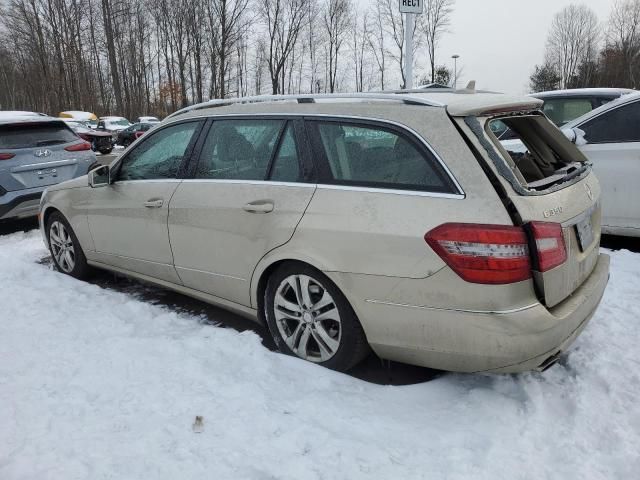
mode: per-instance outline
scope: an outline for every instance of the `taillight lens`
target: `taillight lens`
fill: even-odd
[[[0,153],[0,160],[8,160],[16,156],[14,155],[16,154],[7,153]]]
[[[431,247],[460,277],[469,282],[484,284],[504,284],[522,281],[531,277],[531,265],[527,239],[525,232],[521,227],[475,224],[447,223],[435,228],[425,235],[425,240]]]
[[[567,253],[562,229],[561,225],[557,223],[539,222],[530,222],[529,227],[536,245],[537,268],[542,272],[550,270],[564,263],[567,259]]]
[[[83,142],[75,144],[65,147],[65,150],[74,152],[77,151],[83,151],[90,150],[91,148],[91,144],[87,142]]]
[[[504,284],[522,281],[531,277],[532,266],[526,233],[522,227],[475,224],[447,223],[435,228],[425,235],[425,240],[431,247],[460,277],[469,282],[484,284]],[[556,223],[531,222],[527,225],[530,230],[536,249],[534,256],[537,260],[535,268],[541,272],[550,270],[564,263],[568,258],[561,225]]]

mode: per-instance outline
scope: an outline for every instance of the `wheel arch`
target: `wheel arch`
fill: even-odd
[[[284,252],[279,253],[273,252],[273,254],[265,257],[257,265],[252,276],[251,283],[251,306],[257,309],[259,321],[264,324],[266,323],[264,316],[264,295],[268,279],[281,265],[291,262],[302,263],[321,272],[328,270],[324,264],[306,255],[286,253]],[[340,285],[336,286],[344,293]],[[351,303],[348,297],[347,300]]]

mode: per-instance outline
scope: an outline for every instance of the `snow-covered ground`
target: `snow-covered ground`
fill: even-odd
[[[141,301],[136,296],[81,282],[55,272],[39,262],[47,253],[36,231],[0,237],[0,480],[56,479],[371,479],[640,479],[640,255],[624,251],[612,253],[612,277],[600,309],[567,358],[544,374],[504,376],[446,374],[430,382],[404,387],[375,385],[266,350],[256,334],[208,325],[198,317]],[[202,434],[191,430],[196,414],[205,418]]]

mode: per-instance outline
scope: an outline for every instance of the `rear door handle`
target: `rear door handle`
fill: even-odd
[[[144,206],[147,208],[158,208],[162,207],[164,202],[163,199],[152,199],[145,202],[144,201]]]
[[[274,203],[270,201],[266,200],[259,201],[251,202],[242,207],[244,211],[251,213],[258,213],[262,214],[269,213],[274,210]]]

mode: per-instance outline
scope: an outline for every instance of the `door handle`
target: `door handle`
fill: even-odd
[[[144,206],[147,208],[161,208],[164,202],[163,199],[153,199],[145,202],[144,201]]]
[[[266,201],[262,200],[264,201],[259,201],[251,202],[243,206],[242,209],[247,212],[252,213],[258,213],[262,214],[269,213],[274,210],[274,203],[270,201]]]

